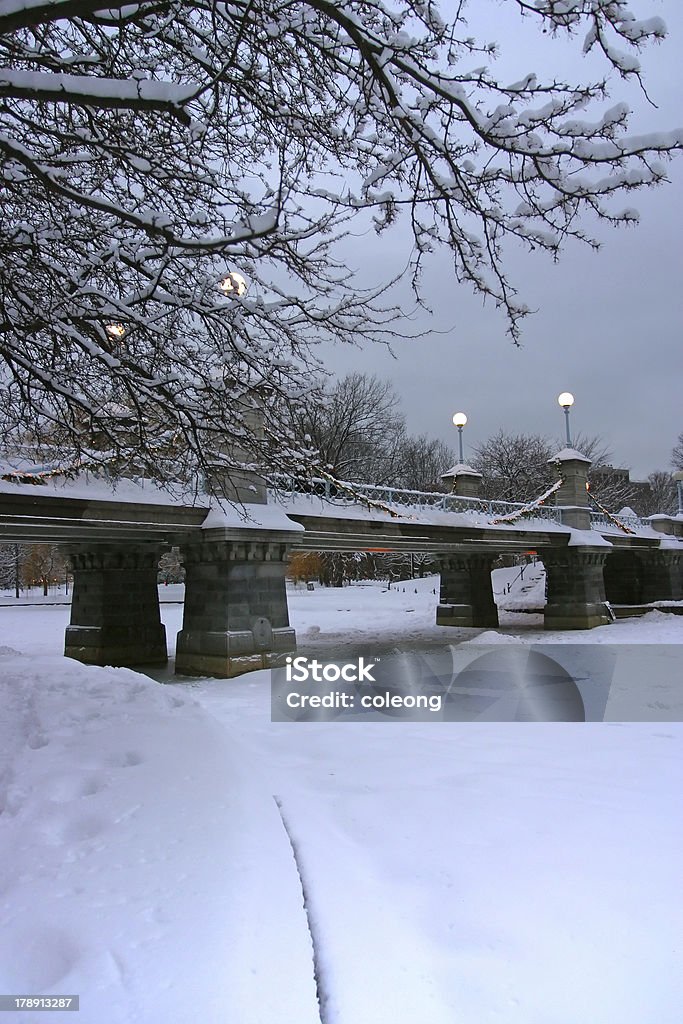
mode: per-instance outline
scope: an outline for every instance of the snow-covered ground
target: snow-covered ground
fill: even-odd
[[[0,607],[0,993],[79,993],[81,1024],[510,1024],[671,1024],[679,1019],[683,992],[677,952],[683,920],[679,891],[682,836],[680,811],[682,726],[677,722],[296,724],[270,722],[270,673],[162,686],[129,670],[87,668],[60,657],[68,607]],[[655,613],[581,634],[544,634],[533,616],[519,615],[495,634],[433,626],[436,583],[429,579],[415,584],[291,592],[292,618],[305,650],[376,649],[400,642],[556,640],[596,643],[682,644],[683,617]],[[170,641],[180,625],[181,605],[165,604],[162,611]],[[643,669],[642,707],[662,702]],[[673,717],[681,672],[665,694],[666,713]],[[42,1013],[21,1012],[6,1020],[43,1021]]]

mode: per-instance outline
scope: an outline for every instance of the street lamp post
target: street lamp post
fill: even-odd
[[[567,448],[573,448],[570,430],[570,410],[574,402],[574,396],[568,392],[563,392],[558,397],[558,403],[563,409],[565,414],[566,438]]]
[[[677,513],[679,516],[683,516],[683,471],[679,471],[673,474],[673,478],[676,482],[677,490],[678,508]]]
[[[459,461],[462,465],[464,462],[463,445],[463,428],[467,422],[467,415],[461,412],[457,412],[453,417],[453,423],[458,428],[459,444]]]

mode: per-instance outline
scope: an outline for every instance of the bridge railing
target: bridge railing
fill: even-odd
[[[619,529],[615,519],[606,514],[598,512],[591,512],[591,528],[599,530],[610,529],[610,530]],[[641,528],[651,526],[648,520],[634,515],[619,515],[615,517],[618,523],[622,524],[632,530],[636,531]]]
[[[335,482],[325,478],[299,479],[283,474],[270,476],[269,482],[274,495],[315,495],[336,504],[343,505],[358,504],[354,494],[393,509],[444,511],[470,515],[474,518],[489,520],[506,516],[526,508],[526,504],[461,496],[439,492],[428,492],[362,483]],[[529,518],[560,522],[560,513],[557,507],[548,505],[529,510]]]
[[[445,511],[469,515],[480,520],[484,518],[490,521],[507,516],[527,508],[526,503],[520,503],[461,496],[439,492],[428,492],[362,483],[338,482],[325,478],[298,478],[285,474],[274,474],[269,477],[269,486],[274,495],[316,495],[332,503],[346,506],[358,503],[354,494],[393,509]],[[528,509],[527,515],[516,517],[509,525],[520,525],[531,520],[541,520],[561,524],[561,508],[552,504]],[[618,529],[614,520],[604,513],[591,512],[591,528],[600,531]],[[650,523],[640,516],[617,516],[620,523],[636,532],[640,529],[649,527]]]
[[[561,524],[561,507],[550,505],[533,506],[529,504],[462,496],[440,492],[429,492],[363,483],[353,483],[318,477],[311,478],[299,477],[289,474],[275,473],[268,475],[267,484],[274,497],[316,495],[334,504],[347,507],[358,503],[358,497],[381,506],[386,506],[394,510],[429,510],[465,514],[480,522],[483,518],[488,524],[507,517],[509,526],[520,526],[532,520],[541,520]],[[619,523],[636,532],[652,526],[649,521],[635,515],[612,516],[594,510],[591,514],[591,528],[597,531],[615,532]],[[46,463],[39,465],[31,465],[32,472],[37,473],[53,470],[57,463]],[[25,456],[16,446],[10,453],[16,459]],[[195,496],[203,491],[196,479]],[[136,478],[136,482],[144,488],[145,478]],[[89,472],[85,468],[81,473],[88,480]],[[100,467],[95,476],[104,472]],[[518,514],[526,509],[524,516]]]

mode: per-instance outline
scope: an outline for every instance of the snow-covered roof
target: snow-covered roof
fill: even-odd
[[[575,449],[570,447],[566,447],[548,459],[548,463],[554,463],[568,461],[579,461],[590,465],[592,461],[582,453]]]
[[[478,472],[468,465],[461,463],[456,464],[443,474],[441,478],[442,480],[448,478],[462,476],[482,477],[482,474]]]

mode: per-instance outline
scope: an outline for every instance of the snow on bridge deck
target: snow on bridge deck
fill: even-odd
[[[487,547],[515,551],[542,546],[573,546],[578,544],[683,547],[681,540],[660,534],[642,520],[633,521],[634,534],[628,535],[602,517],[594,517],[592,531],[576,531],[559,523],[559,509],[553,505],[534,509],[511,522],[499,522],[502,517],[525,507],[518,504],[459,498],[449,495],[402,491],[358,484],[363,501],[339,495],[304,493],[281,489],[269,491],[269,504],[234,505],[176,485],[163,486],[149,480],[113,480],[90,473],[74,479],[34,483],[0,480],[0,542],[157,541],[168,544],[178,543],[199,531],[220,531],[221,538],[245,540],[268,533],[272,539],[300,549],[317,550],[326,548],[341,550],[376,549],[432,551]]]

